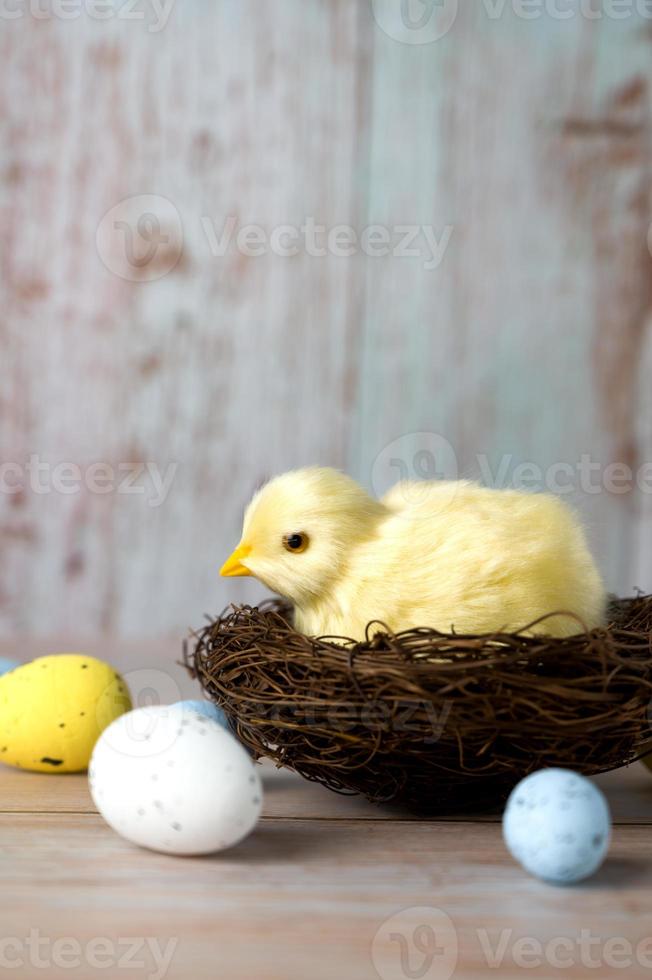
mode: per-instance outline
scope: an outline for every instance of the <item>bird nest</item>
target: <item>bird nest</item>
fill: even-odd
[[[561,765],[589,775],[618,768],[652,750],[649,708],[652,691],[652,595],[613,601],[609,626],[562,639],[518,634],[458,635],[420,627],[392,635],[378,623],[369,624],[366,641],[309,637],[292,629],[290,607],[276,599],[255,607],[232,607],[193,635],[185,651],[185,664],[209,697],[225,712],[235,733],[255,757],[266,757],[338,792],[361,793],[374,802],[394,801],[422,813],[464,812],[498,805],[519,779],[540,767]]]

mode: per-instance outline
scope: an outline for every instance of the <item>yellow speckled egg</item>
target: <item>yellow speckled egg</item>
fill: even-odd
[[[125,683],[110,665],[92,657],[76,653],[63,653],[38,658],[0,677],[0,762],[25,769],[47,772],[73,772],[85,770],[98,737],[113,720],[131,709],[131,699]]]

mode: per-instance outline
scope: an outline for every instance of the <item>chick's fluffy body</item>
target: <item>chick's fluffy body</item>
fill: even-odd
[[[295,604],[295,627],[308,634],[364,638],[367,623],[378,619],[394,632],[418,626],[468,633],[519,630],[546,614],[562,611],[576,616],[558,615],[530,628],[529,632],[565,636],[603,623],[606,593],[582,531],[572,512],[557,498],[547,495],[485,488],[470,482],[400,483],[378,502],[347,476],[331,469],[312,468],[294,471],[272,480],[255,496],[246,512],[242,540],[250,552],[243,560],[249,571]],[[300,554],[287,553],[282,536],[299,532],[308,536],[309,546]]]

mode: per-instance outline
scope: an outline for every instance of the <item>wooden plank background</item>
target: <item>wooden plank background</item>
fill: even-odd
[[[636,471],[652,458],[650,375],[652,366],[650,221],[652,22],[635,3],[620,20],[603,3],[568,3],[569,18],[518,16],[518,3],[446,4],[432,16],[455,18],[446,34],[432,43],[404,43],[394,0],[182,0],[162,27],[146,2],[136,9],[145,19],[128,19],[117,3],[111,18],[32,16],[26,3],[20,16],[0,22],[0,462],[23,465],[34,454],[47,463],[152,464],[177,467],[166,503],[152,508],[143,494],[0,492],[0,633],[158,635],[178,632],[228,601],[261,595],[255,583],[219,581],[217,568],[238,536],[242,506],[261,478],[295,465],[317,462],[340,465],[374,488],[397,455],[413,470],[415,447],[450,444],[460,474],[477,475],[479,454],[491,464],[578,462],[585,453],[603,466],[620,461]],[[220,232],[229,215],[270,231],[280,225],[383,226],[425,225],[450,239],[440,265],[426,269],[426,256],[349,256],[212,254],[204,223]],[[652,506],[649,493],[579,492],[571,498],[581,508],[611,588],[652,590]],[[137,270],[95,240],[107,211],[125,199],[145,195],[169,240]]]

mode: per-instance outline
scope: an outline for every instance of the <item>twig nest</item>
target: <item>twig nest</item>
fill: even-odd
[[[370,624],[365,642],[308,637],[292,629],[289,606],[275,599],[258,607],[233,607],[195,634],[185,653],[186,666],[199,680],[206,695],[224,711],[238,737],[256,757],[265,756],[339,792],[361,793],[376,802],[395,801],[421,812],[438,813],[471,810],[501,803],[518,780],[538,769],[554,765],[590,775],[625,765],[652,749],[648,712],[652,689],[652,596],[614,601],[609,627],[561,639],[517,634],[464,636],[417,628],[391,636],[378,624]]]

